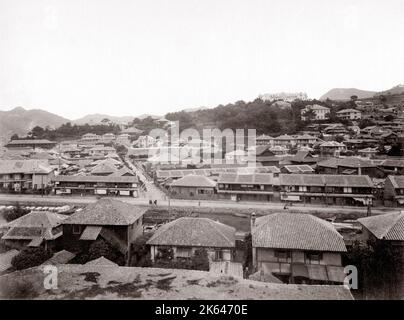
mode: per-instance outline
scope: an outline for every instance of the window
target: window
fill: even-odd
[[[81,226],[79,225],[73,225],[73,231],[72,229],[73,234],[80,234],[81,232]]]
[[[274,254],[277,259],[278,257],[278,261],[286,261],[291,258],[291,253],[290,251],[282,250],[275,250]]]
[[[322,259],[322,253],[318,252],[307,252],[306,255],[306,263],[313,264],[320,264],[320,262]]]
[[[223,251],[221,250],[216,250],[215,253],[215,260],[223,260]]]

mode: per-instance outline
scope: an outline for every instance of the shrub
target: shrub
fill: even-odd
[[[146,267],[151,266],[151,262],[150,251],[149,246],[146,244],[152,235],[151,233],[146,233],[135,240],[135,241],[131,246],[131,260],[130,265],[133,266],[142,267]]]
[[[78,253],[76,257],[70,262],[74,263],[83,264],[89,261],[100,258],[102,256],[120,265],[125,265],[124,256],[120,252],[113,247],[107,242],[102,239],[98,239],[91,244],[88,249]]]
[[[22,209],[19,204],[20,203],[17,203],[14,209],[5,211],[3,214],[4,219],[8,222],[12,221],[21,217],[29,213],[31,211],[24,209]]]
[[[207,252],[205,249],[197,249],[195,252],[194,256],[193,256],[191,261],[192,263],[192,269],[198,270],[209,271],[209,260]]]
[[[51,258],[52,254],[44,249],[40,247],[38,248],[26,248],[24,249],[18,254],[14,257],[13,258],[11,263],[14,268],[18,270],[25,269],[37,266],[41,264],[50,258]]]

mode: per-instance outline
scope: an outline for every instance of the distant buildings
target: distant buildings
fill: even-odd
[[[369,176],[360,175],[348,175],[294,174],[280,174],[279,181],[281,200],[286,201],[301,201],[305,203],[314,203],[334,205],[364,205],[371,204],[373,200],[373,189],[374,185]]]
[[[0,189],[16,192],[24,192],[30,190],[42,190],[50,186],[51,180],[54,176],[54,170],[48,165],[47,161],[39,160],[0,160]]]
[[[259,98],[264,101],[268,101],[281,100],[289,102],[291,102],[295,100],[308,100],[308,98],[307,94],[303,92],[295,93],[290,93],[280,92],[282,93],[263,94],[259,95]]]
[[[310,120],[308,115],[308,113],[313,112],[313,116],[311,120],[325,120],[327,119],[329,114],[330,114],[330,108],[326,107],[316,104],[312,105],[309,105],[302,109],[301,110],[301,119],[304,121]]]
[[[6,148],[10,150],[23,149],[32,149],[34,150],[38,148],[47,149],[51,149],[55,147],[57,143],[55,142],[44,139],[25,139],[23,140],[12,140],[5,145]]]
[[[344,120],[359,120],[362,118],[362,114],[361,111],[353,109],[344,109],[337,112],[337,117]]]
[[[170,185],[170,189],[173,194],[177,197],[191,198],[195,197],[199,199],[204,198],[209,199],[215,194],[216,182],[205,176],[201,175],[194,175],[190,174],[172,182]]]
[[[229,198],[235,201],[245,200],[266,201],[271,201],[274,194],[274,183],[273,174],[246,174],[224,173],[218,177],[217,192],[221,198]]]
[[[102,137],[96,134],[92,133],[86,133],[88,134],[84,134],[81,139],[81,142],[88,143],[95,143],[100,141],[101,139],[102,141]]]

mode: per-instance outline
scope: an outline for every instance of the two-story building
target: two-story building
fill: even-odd
[[[373,200],[373,189],[374,185],[369,176],[363,175],[332,175],[310,174],[280,174],[279,179],[281,198],[282,201],[301,201],[305,203],[317,203],[333,205],[370,205]]]
[[[285,283],[312,284],[342,284],[345,276],[343,271],[341,254],[347,251],[343,238],[335,229],[331,223],[309,214],[289,213],[275,213],[256,218],[253,214],[251,223],[252,233],[252,246],[253,266],[260,272],[273,275]]]
[[[38,247],[42,246],[46,249],[52,250],[58,246],[57,242],[62,235],[62,223],[68,216],[52,212],[44,211],[33,211],[17,219],[10,222],[3,227],[7,231],[1,238],[7,246],[18,249],[22,249],[26,247]]]
[[[203,175],[198,175],[190,174],[184,176],[177,180],[173,181],[170,185],[170,190],[173,196],[179,198],[186,198],[207,199],[211,199],[215,194],[216,182],[209,178]]]
[[[19,139],[15,140],[12,140],[5,145],[5,147],[9,150],[28,149],[32,149],[34,150],[39,148],[44,149],[50,149],[54,148],[57,144],[57,142],[50,141],[45,139]]]
[[[125,196],[138,197],[139,187],[139,179],[135,176],[78,176],[58,175],[53,178],[54,190],[55,194],[64,195],[78,194],[83,195],[114,195]]]
[[[158,260],[160,248],[171,248],[173,252],[173,259],[190,259],[194,254],[197,249],[206,249],[210,261],[232,261],[235,253],[236,241],[235,235],[236,229],[227,225],[221,223],[207,218],[197,218],[183,217],[165,224],[157,230],[147,243],[150,247],[152,261]]]
[[[326,120],[328,117],[330,113],[330,108],[326,107],[316,104],[312,105],[309,105],[302,109],[301,112],[301,119],[304,121],[310,120],[307,114],[310,112],[313,112],[313,116],[312,120]]]
[[[54,171],[47,161],[41,160],[0,160],[0,189],[16,192],[23,192],[29,190],[42,190],[47,188],[51,184],[51,180],[54,176]]]
[[[273,275],[285,283],[324,284],[341,284],[345,276],[342,265],[341,256],[346,250],[344,239],[329,222],[308,214],[290,213],[274,213],[257,218],[253,215],[251,221],[253,257],[253,264],[256,270]]]
[[[404,206],[404,176],[402,175],[390,175],[386,178],[384,186],[384,201],[385,205],[393,206],[397,206],[401,207]]]
[[[370,243],[379,244],[384,243],[389,244],[393,252],[392,252],[395,257],[396,265],[391,267],[395,270],[395,274],[390,274],[390,283],[384,281],[382,291],[379,287],[378,289],[382,294],[386,292],[394,292],[395,298],[404,299],[404,213],[403,211],[397,212],[362,218],[358,218],[358,222],[363,226],[364,240],[370,240]],[[390,270],[385,272],[391,272]]]
[[[217,193],[220,198],[229,198],[235,201],[247,200],[258,201],[272,201],[274,194],[274,181],[273,174],[269,173],[257,174],[247,174],[225,173],[219,176],[217,183]]]
[[[336,113],[338,118],[345,120],[359,120],[362,118],[362,114],[361,111],[354,109],[345,109],[341,110]]]
[[[63,247],[72,252],[76,252],[87,249],[95,241],[101,238],[124,255],[126,256],[126,262],[130,261],[130,246],[137,238],[143,234],[143,216],[148,209],[145,207],[135,206],[121,201],[110,199],[101,199],[94,203],[88,205],[81,211],[77,211],[63,221]]]

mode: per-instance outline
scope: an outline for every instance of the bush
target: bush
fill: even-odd
[[[159,268],[178,269],[185,269],[196,270],[209,271],[209,261],[207,251],[204,249],[197,249],[191,259],[185,259],[177,258],[175,261],[173,258],[172,249],[164,248],[159,251],[160,254],[157,259],[153,265],[153,267]]]
[[[131,257],[130,266],[143,267],[150,267],[152,263],[151,260],[150,253],[150,249],[148,245],[146,244],[152,235],[151,233],[146,233],[135,240],[135,241],[131,246]]]
[[[205,249],[197,249],[195,252],[195,253],[191,260],[192,265],[192,269],[198,270],[209,271],[209,260],[207,252]]]
[[[120,265],[124,265],[125,263],[124,256],[107,242],[102,239],[98,239],[91,244],[88,249],[81,252],[70,262],[74,263],[83,264],[88,262],[99,258],[103,256],[104,257]]]
[[[41,264],[50,258],[51,258],[52,254],[44,249],[40,247],[38,248],[26,248],[24,249],[18,254],[13,258],[11,263],[14,268],[18,270],[25,269],[37,266]]]
[[[14,209],[5,211],[3,214],[4,219],[8,222],[12,221],[21,217],[29,213],[31,211],[24,209],[22,209],[19,204],[20,203],[17,203]]]

